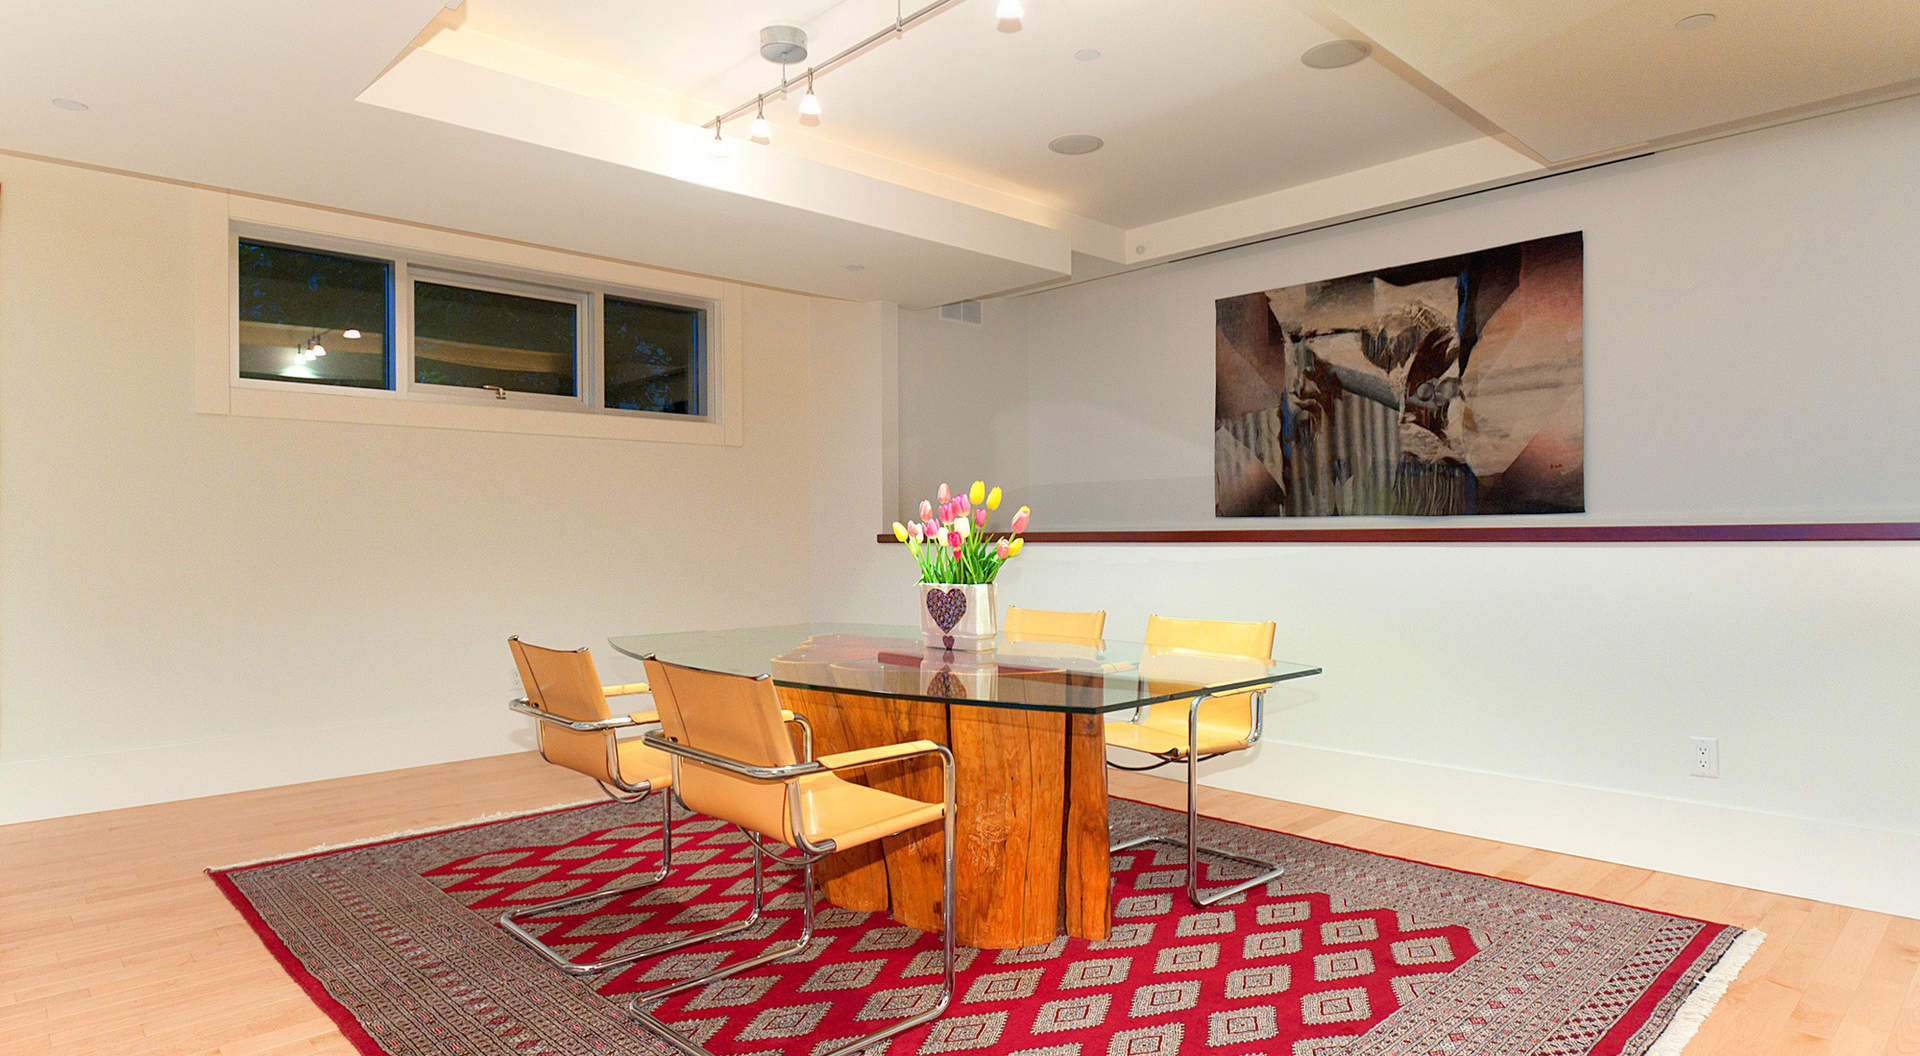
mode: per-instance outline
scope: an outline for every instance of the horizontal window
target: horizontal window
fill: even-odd
[[[644,302],[609,296],[604,299],[605,407],[616,409],[699,415],[704,414],[701,364],[704,359],[702,346],[706,328],[705,310]]]
[[[413,283],[414,380],[419,384],[473,388],[552,396],[577,397],[579,337],[583,322],[579,303],[417,279]]]
[[[628,291],[534,275],[500,273],[466,262],[378,254],[326,244],[302,246],[236,235],[238,284],[235,371],[237,381],[367,392],[407,398],[598,413],[707,417],[711,383],[708,339],[714,306],[709,301],[650,298]]]
[[[239,243],[239,377],[253,379],[378,389],[392,388],[391,265],[384,261],[308,251],[242,239]]]

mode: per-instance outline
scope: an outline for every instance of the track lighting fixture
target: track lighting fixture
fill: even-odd
[[[753,113],[749,136],[751,142],[770,145],[773,133],[764,113],[765,100],[770,94],[777,99],[789,98],[801,84],[788,80],[786,66],[808,60],[806,32],[791,25],[766,26],[761,32],[761,57],[782,66],[779,83],[745,102],[716,116],[708,126],[716,133],[709,152],[715,157],[726,157],[727,147],[720,133],[726,122]],[[902,37],[908,31],[965,0],[932,0],[909,14],[897,0],[894,21],[821,62],[808,67],[805,85],[797,109],[801,125],[819,125],[823,110],[813,85],[816,76],[823,76],[879,46]],[[1025,13],[1023,0],[996,0],[997,29],[1005,33],[1018,32],[1022,27]]]

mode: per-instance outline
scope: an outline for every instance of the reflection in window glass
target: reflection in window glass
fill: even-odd
[[[417,383],[466,387],[497,386],[516,392],[564,396],[577,395],[576,368],[579,315],[577,304],[429,282],[414,282],[414,358]]]
[[[380,389],[393,388],[389,317],[391,271],[388,262],[239,240],[238,287],[239,373],[243,378]]]
[[[694,415],[704,415],[702,373],[705,312],[698,309],[636,301],[609,296],[605,299],[604,336],[605,404],[608,408]]]

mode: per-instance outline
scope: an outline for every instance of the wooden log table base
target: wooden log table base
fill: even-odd
[[[956,760],[956,941],[963,946],[992,949],[1044,945],[1062,934],[1093,940],[1107,939],[1110,930],[1107,789],[1102,717],[1086,715],[807,690],[781,688],[784,705],[810,719],[817,754],[923,739],[948,745]],[[814,870],[825,898],[836,906],[859,911],[886,911],[901,924],[935,933],[941,928],[942,851],[939,827],[930,826],[825,858]],[[938,760],[927,758],[847,773],[846,778],[923,801],[939,802],[943,793]]]

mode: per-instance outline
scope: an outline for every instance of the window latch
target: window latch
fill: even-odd
[[[483,385],[479,388],[492,392],[497,400],[503,400],[507,399],[507,392],[502,386],[494,385]]]

